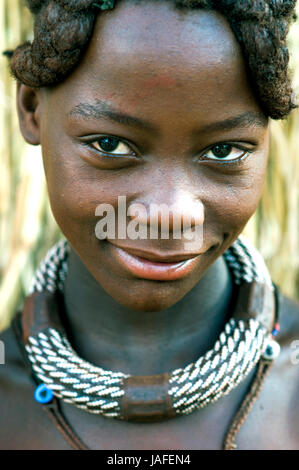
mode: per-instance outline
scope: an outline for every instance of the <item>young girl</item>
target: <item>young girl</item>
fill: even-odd
[[[282,119],[296,107],[288,76],[287,30],[294,13],[295,1],[265,0],[223,1],[198,0],[157,1],[28,0],[28,4],[35,17],[34,43],[21,45],[11,56],[11,69],[18,82],[18,109],[21,132],[28,143],[41,146],[52,212],[66,239],[54,246],[38,270],[23,309],[0,338],[5,345],[6,363],[0,367],[0,448],[5,449],[299,449],[298,357],[295,344],[299,336],[299,305],[278,292],[259,253],[240,234],[259,204],[266,172],[269,146],[269,118]]]

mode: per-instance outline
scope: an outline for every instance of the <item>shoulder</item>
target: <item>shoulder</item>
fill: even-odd
[[[280,329],[277,340],[281,348],[280,354],[277,360],[277,365],[276,369],[282,379],[283,377],[289,381],[290,387],[296,387],[298,391],[299,383],[299,302],[282,294],[281,299],[280,324]],[[296,392],[296,406],[298,410],[298,419],[299,417],[299,399]]]
[[[240,433],[244,449],[299,450],[299,398],[298,394],[299,384],[299,302],[281,294],[280,299],[280,331],[276,338],[280,346],[280,354],[274,361],[263,384],[261,392],[253,409],[246,420],[246,424]]]
[[[26,422],[28,407],[23,405],[28,401],[29,403],[32,395],[33,386],[28,373],[12,327],[12,325],[4,331],[0,333],[0,340],[4,350],[4,364],[0,364],[0,449],[11,449],[22,448],[21,442],[24,428],[28,426]]]
[[[4,364],[0,364],[0,450],[45,449],[56,449],[64,446],[59,433],[52,424],[43,409],[34,399],[34,393],[35,385],[26,366],[19,346],[16,338],[13,326],[12,325],[4,331],[0,333],[0,340],[4,350]]]
[[[280,378],[281,383],[286,379],[285,389],[293,390],[295,400],[294,404],[298,410],[298,419],[299,417],[299,400],[297,392],[299,385],[299,302],[282,294],[281,297],[280,320],[280,330],[276,339],[280,346],[280,353],[273,367],[273,373],[277,373],[277,378]]]
[[[12,326],[12,325],[0,333],[0,338],[1,346],[3,353],[3,360],[0,366],[0,392],[4,382],[7,384],[14,381],[16,377],[21,375],[26,377],[24,363],[21,352],[16,339]]]
[[[281,293],[281,303],[280,320],[281,330],[279,336],[282,343],[289,340],[292,337],[297,337],[299,340],[299,302],[286,296]]]
[[[298,365],[297,369],[296,367],[296,372],[299,372],[299,302],[286,296],[281,293],[280,300],[280,316],[279,320],[280,324],[280,330],[277,339],[281,347],[281,357],[286,357],[287,356],[290,361],[290,365],[294,365],[295,361]]]

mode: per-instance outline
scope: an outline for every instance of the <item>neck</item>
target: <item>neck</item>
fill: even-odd
[[[141,312],[130,310],[116,302],[96,281],[72,249],[69,256],[68,273],[64,286],[65,312],[65,326],[72,345],[79,355],[97,366],[134,375],[149,375],[163,373],[186,365],[195,360],[213,346],[231,312],[233,287],[232,279],[222,256],[210,267],[200,281],[178,302],[168,309],[157,312]]]

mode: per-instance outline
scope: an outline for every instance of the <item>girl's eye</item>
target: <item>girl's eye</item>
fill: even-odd
[[[209,159],[220,160],[225,161],[236,160],[240,158],[244,155],[249,152],[249,150],[239,149],[230,144],[217,144],[204,153],[202,156],[205,157]]]
[[[91,144],[95,149],[99,151],[107,154],[107,153],[115,155],[127,155],[125,156],[133,155],[134,153],[130,147],[119,139],[115,137],[107,136],[100,138]]]

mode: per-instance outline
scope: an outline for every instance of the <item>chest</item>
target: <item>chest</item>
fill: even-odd
[[[173,450],[222,449],[224,440],[233,418],[239,409],[253,378],[253,372],[238,387],[214,404],[185,416],[181,416],[165,421],[150,423],[136,423],[106,418],[88,413],[71,405],[62,403],[62,411],[67,421],[80,439],[89,449],[112,450]],[[299,406],[298,395],[299,377],[298,366],[291,366],[289,354],[281,354],[279,361],[271,370],[265,381],[261,392],[237,435],[236,442],[240,450],[255,449],[299,449]],[[1,414],[0,418],[1,430],[5,429],[5,433],[0,433],[0,449],[70,449],[70,446],[39,403],[34,401],[32,383],[26,378],[11,386],[1,398]]]
[[[189,415],[176,417],[170,420],[153,423],[135,423],[105,418],[88,414],[71,406],[64,406],[64,413],[73,428],[88,447],[94,449],[117,450],[167,450],[171,449],[182,450],[212,449],[217,450],[223,448],[223,444],[230,425],[247,393],[253,377],[253,372],[239,387],[216,403]],[[299,410],[295,387],[294,371],[286,367],[285,371],[280,369],[272,370],[265,382],[261,393],[253,405],[247,418],[237,434],[236,442],[239,449],[299,449]],[[282,387],[282,379],[290,385]]]

